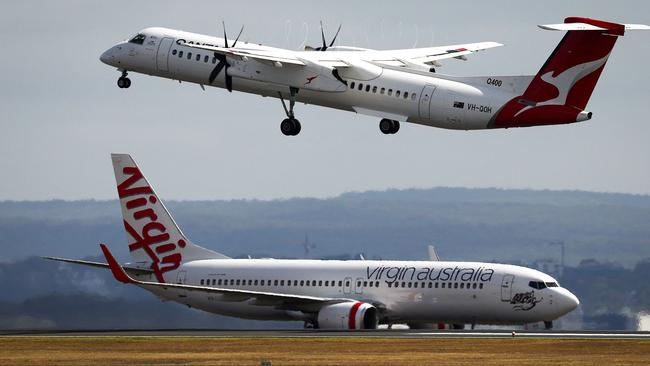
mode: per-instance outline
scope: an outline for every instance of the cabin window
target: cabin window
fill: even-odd
[[[176,55],[177,54],[177,50],[175,48],[172,52],[172,55]]]
[[[392,91],[392,89],[388,89],[388,93],[387,94],[388,96],[392,96],[393,89]]]
[[[480,283],[479,285],[479,289],[483,289],[483,283]]]
[[[358,85],[358,90],[361,91],[363,90],[363,85],[364,84],[360,83]]]
[[[350,88],[353,89],[355,88],[355,83],[353,80],[350,84]]]
[[[401,282],[401,287],[405,287],[406,283],[405,282]]]
[[[325,282],[325,287],[329,286],[329,282],[327,279]]]
[[[457,289],[458,287],[458,283],[454,283],[454,288]]]
[[[473,283],[472,288],[475,289],[477,288],[477,284],[475,283]]]
[[[390,289],[392,287],[392,283],[390,282],[387,283],[387,284]]]
[[[204,285],[204,281],[202,278],[200,281],[200,285]]]
[[[343,284],[342,281],[339,280],[338,285],[340,287],[342,287]]]
[[[304,286],[304,280],[301,280],[300,282],[300,286]]]
[[[234,281],[234,279],[230,279],[230,286],[234,286],[235,279]]]
[[[412,288],[412,283],[410,282],[408,282],[408,288]]]
[[[320,280],[319,279],[318,286],[322,286],[323,282],[324,281]]]
[[[179,54],[179,58],[182,58],[183,56],[183,52],[185,51],[180,50],[178,56]]]
[[[262,279],[260,282],[261,282],[260,285],[263,286],[265,285],[265,280]]]
[[[286,281],[282,280],[280,282],[280,286],[284,286],[284,282]]]
[[[444,281],[441,285],[441,288],[445,288],[445,284]]]
[[[400,93],[402,93],[398,90],[397,90],[395,95],[397,96],[395,97],[400,97]]]
[[[375,281],[375,287],[379,287],[379,281]]]
[[[218,58],[214,57],[212,59],[212,64],[216,64],[217,59]]]
[[[555,282],[547,282],[544,284],[548,287],[558,287],[558,284]]]
[[[146,37],[144,34],[137,34],[137,35],[130,39],[128,43],[132,43],[142,45]]]
[[[204,62],[207,63],[209,61],[209,57],[207,54],[204,58]]]
[[[238,278],[236,281],[236,285],[239,286],[240,285],[240,281]]]
[[[434,286],[436,289],[439,287],[439,283],[437,281]]]
[[[278,286],[278,280],[275,280],[274,282],[274,286]]]
[[[216,284],[216,279],[212,279],[212,286],[215,286]]]
[[[346,287],[349,287],[350,285],[350,281],[346,281],[345,284]]]
[[[363,284],[364,287],[367,287],[368,286],[368,282],[366,281],[364,281]]]
[[[407,99],[408,97],[409,92],[408,94],[408,92],[404,92],[404,96],[403,94],[404,99]]]
[[[298,280],[294,280],[294,284],[292,285],[297,286],[298,286]]]
[[[395,282],[394,285],[397,289],[399,286],[399,282]]]
[[[187,57],[188,60],[190,60],[192,56],[192,53],[190,52],[188,52]]]
[[[366,85],[365,91],[368,92],[370,91],[370,85]]]
[[[198,53],[196,56],[196,61],[200,61],[201,57],[200,53],[199,55]]]
[[[378,88],[376,87],[378,86],[373,86],[372,91],[374,93],[376,93]]]
[[[418,288],[418,283],[416,282],[414,282],[414,288]]]
[[[373,287],[374,284],[373,281],[370,281],[369,283],[369,287]]]
[[[411,100],[414,101],[416,100],[416,93],[412,93],[411,96]]]
[[[464,287],[464,283],[460,283],[460,288],[463,289]]]
[[[380,94],[383,94],[381,95],[385,94],[385,89],[383,86],[380,91]]]
[[[222,279],[219,279],[217,282],[217,283],[220,287],[222,284]]]

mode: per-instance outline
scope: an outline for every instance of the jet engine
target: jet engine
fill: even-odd
[[[344,302],[323,307],[319,312],[317,318],[317,322],[318,328],[325,329],[376,329],[378,324],[378,313],[376,308],[370,304],[362,302]]]

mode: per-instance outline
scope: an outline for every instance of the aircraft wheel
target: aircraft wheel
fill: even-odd
[[[280,127],[282,133],[287,136],[293,136],[297,135],[300,131],[301,130],[301,126],[299,121],[295,119],[291,119],[287,118],[282,121]]]
[[[391,134],[393,129],[393,121],[388,119],[382,119],[379,123],[379,127],[382,133],[387,134]]]
[[[393,123],[393,128],[391,132],[391,134],[394,134],[398,132],[400,128],[400,122],[398,121],[392,121]]]
[[[129,78],[124,77],[120,77],[117,82],[118,87],[121,88],[129,88],[131,84],[131,82]]]

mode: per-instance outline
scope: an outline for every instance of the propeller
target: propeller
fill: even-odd
[[[326,41],[324,33],[324,29],[322,21],[320,23],[322,42],[322,46],[314,49],[316,51],[325,51],[330,47],[332,47],[335,42],[337,37],[338,37],[342,25],[339,25],[339,26],[332,40],[328,45]]]
[[[214,57],[219,61],[211,72],[209,76],[209,83],[212,84],[219,74],[225,67],[225,77],[226,87],[229,92],[232,92],[232,77],[228,73],[228,69],[231,65],[227,61],[226,55],[214,51]],[[244,26],[242,26],[238,35],[232,45],[233,46],[229,46],[226,31],[225,22],[222,21],[223,26],[224,38],[224,48],[234,48],[236,45],[244,29]]]

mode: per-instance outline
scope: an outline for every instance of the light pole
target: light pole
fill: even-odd
[[[559,272],[560,277],[563,275],[565,263],[565,243],[562,241],[553,241],[555,242],[550,242],[549,245],[553,246],[558,245],[556,246],[560,246],[561,251],[561,255],[560,274]]]

